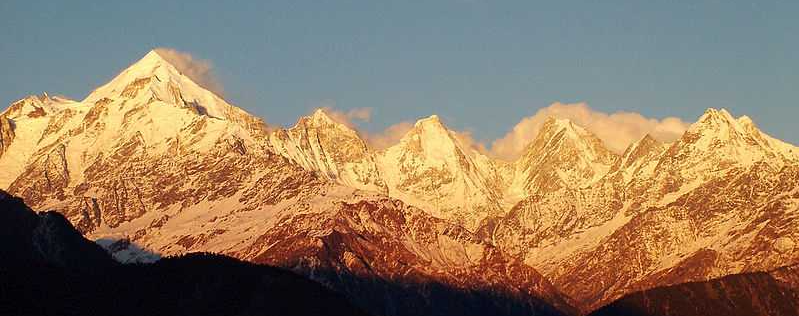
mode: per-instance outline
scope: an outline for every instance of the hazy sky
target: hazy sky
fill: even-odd
[[[799,142],[799,1],[500,1],[472,0],[384,1],[237,1],[229,5],[219,1],[186,1],[186,5],[141,0],[125,1],[0,1],[0,102],[7,104],[26,95],[43,91],[79,99],[155,47],[170,47],[210,61],[229,101],[264,118],[270,124],[290,125],[300,116],[321,105],[333,105],[339,109],[372,108],[371,121],[359,123],[368,131],[378,131],[392,124],[436,113],[456,129],[470,129],[477,139],[485,141],[503,137],[518,121],[555,102],[584,102],[600,112],[632,111],[654,119],[675,116],[692,122],[708,107],[727,108],[735,115],[750,115],[766,132],[795,144]]]

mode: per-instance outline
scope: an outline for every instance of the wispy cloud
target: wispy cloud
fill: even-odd
[[[414,128],[415,123],[410,121],[403,121],[392,125],[382,131],[376,133],[360,132],[371,147],[378,150],[384,149],[396,144],[410,131]],[[467,130],[465,131],[450,130],[450,131],[460,144],[466,147],[484,154],[490,154],[484,143],[475,139],[472,132]]]
[[[451,130],[453,134],[462,145],[489,156],[506,160],[513,160],[520,156],[529,143],[535,139],[547,118],[552,117],[569,120],[595,134],[612,151],[621,153],[631,144],[648,134],[661,141],[670,142],[680,137],[691,124],[678,118],[668,117],[663,119],[649,118],[634,112],[623,112],[607,113],[595,110],[584,103],[565,104],[561,103],[554,103],[549,106],[538,110],[534,115],[521,119],[506,135],[489,143],[477,140],[472,131],[467,130],[463,131]],[[373,149],[381,150],[396,144],[413,128],[415,123],[411,121],[404,121],[394,124],[379,132],[368,132],[358,126],[355,122],[370,122],[372,115],[372,108],[355,108],[347,110],[338,110],[334,101],[326,100],[318,104],[317,108],[322,108],[331,118],[356,130]]]
[[[197,58],[189,53],[180,51],[170,48],[161,47],[154,49],[158,54],[185,75],[204,88],[222,97],[224,96],[224,90],[223,86],[213,72],[213,64],[207,60]]]
[[[414,127],[414,122],[404,121],[392,125],[380,132],[376,133],[369,133],[361,132],[368,144],[374,149],[381,150],[398,143],[400,139]]]
[[[567,104],[555,103],[537,111],[534,115],[524,118],[514,126],[512,130],[503,137],[494,141],[491,146],[490,152],[493,156],[504,159],[511,160],[519,156],[530,142],[536,137],[545,120],[549,117],[568,119],[585,128],[601,139],[610,150],[618,153],[622,152],[632,143],[640,139],[648,133],[658,140],[669,142],[680,137],[690,124],[675,117],[669,117],[662,119],[648,118],[638,113],[632,112],[626,112],[606,113],[594,110],[584,103]]]
[[[331,119],[357,131],[370,147],[379,150],[384,149],[399,142],[399,140],[413,128],[414,123],[409,121],[405,121],[394,124],[379,132],[371,133],[358,126],[357,122],[368,122],[371,120],[373,108],[367,107],[354,108],[347,110],[343,110],[336,108],[336,102],[332,100],[325,100],[316,104],[315,108],[323,110]]]

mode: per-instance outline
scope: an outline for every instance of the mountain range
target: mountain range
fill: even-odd
[[[58,211],[89,239],[95,240],[122,262],[147,262],[192,252],[214,252],[246,261],[291,269],[339,292],[368,312],[381,315],[528,314],[574,315],[587,313],[626,295],[656,288],[750,272],[769,271],[799,263],[799,148],[766,135],[747,116],[735,117],[725,110],[708,109],[679,139],[665,144],[647,135],[619,154],[610,150],[588,130],[566,119],[550,118],[516,161],[497,160],[468,145],[436,115],[421,119],[396,144],[377,151],[356,131],[321,110],[299,120],[294,127],[274,129],[194,82],[153,50],[80,102],[46,95],[25,97],[0,113],[0,188],[20,197],[34,209]]]

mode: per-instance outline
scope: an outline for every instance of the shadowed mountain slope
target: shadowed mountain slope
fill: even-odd
[[[18,199],[0,190],[0,255],[4,259],[0,264],[0,314],[5,315],[368,315],[351,305],[341,296],[330,291],[319,284],[282,269],[248,263],[224,256],[208,254],[193,254],[163,259],[155,263],[124,265],[117,263],[101,248],[92,242],[83,238],[60,214],[52,212],[34,213]]]
[[[592,313],[591,316],[690,316],[698,315],[761,316],[780,316],[799,315],[799,266],[788,266],[769,272],[760,272],[731,275],[704,282],[694,282],[652,289],[627,295]]]

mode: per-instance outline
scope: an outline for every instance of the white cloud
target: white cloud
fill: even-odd
[[[391,125],[384,130],[378,133],[370,133],[362,132],[362,134],[369,145],[374,149],[381,150],[389,147],[399,142],[400,139],[414,127],[414,123],[409,121],[404,121]]]
[[[610,150],[619,153],[623,152],[630,144],[640,139],[648,133],[660,141],[670,142],[680,137],[690,124],[675,117],[668,117],[660,120],[646,117],[634,112],[618,112],[610,114],[594,110],[584,103],[569,104],[555,103],[539,110],[534,115],[522,119],[508,134],[492,143],[490,153],[496,157],[509,160],[516,159],[535,137],[546,119],[550,117],[569,119],[591,132],[601,139]]]
[[[163,58],[178,69],[182,73],[204,88],[222,97],[224,96],[224,88],[213,72],[213,66],[210,61],[197,58],[186,52],[178,51],[174,49],[161,47],[154,50]]]
[[[381,150],[395,144],[409,131],[413,128],[414,123],[405,121],[391,125],[382,131],[375,133],[371,133],[358,126],[356,122],[371,122],[373,108],[367,107],[354,108],[347,110],[341,110],[336,108],[336,102],[332,100],[324,100],[315,105],[317,109],[321,109],[333,120],[357,131],[369,146],[377,150]]]
[[[368,107],[363,107],[361,108],[353,108],[346,112],[346,116],[352,120],[358,120],[366,122],[369,122],[371,118],[372,108]]]
[[[485,155],[491,155],[490,151],[486,147],[485,143],[478,140],[474,138],[472,131],[467,130],[463,131],[456,131],[452,130],[452,132],[455,137],[460,143],[463,147],[469,148],[478,152]]]
[[[690,125],[675,116],[662,119],[648,118],[636,112],[626,112],[606,113],[592,109],[584,103],[569,104],[555,103],[547,107],[538,110],[534,115],[524,118],[518,123],[503,137],[492,142],[490,146],[483,142],[476,140],[471,131],[451,131],[462,145],[492,157],[508,160],[516,159],[531,141],[535,138],[546,119],[552,117],[572,120],[576,124],[585,128],[600,138],[611,151],[621,153],[632,143],[640,139],[648,133],[658,140],[669,142],[679,138]],[[371,133],[359,128],[354,121],[370,122],[373,108],[355,108],[347,110],[335,109],[335,101],[327,100],[319,103],[317,107],[322,109],[334,120],[356,130],[373,149],[381,150],[394,145],[413,128],[415,123],[411,121],[404,121],[394,124],[379,132]]]

